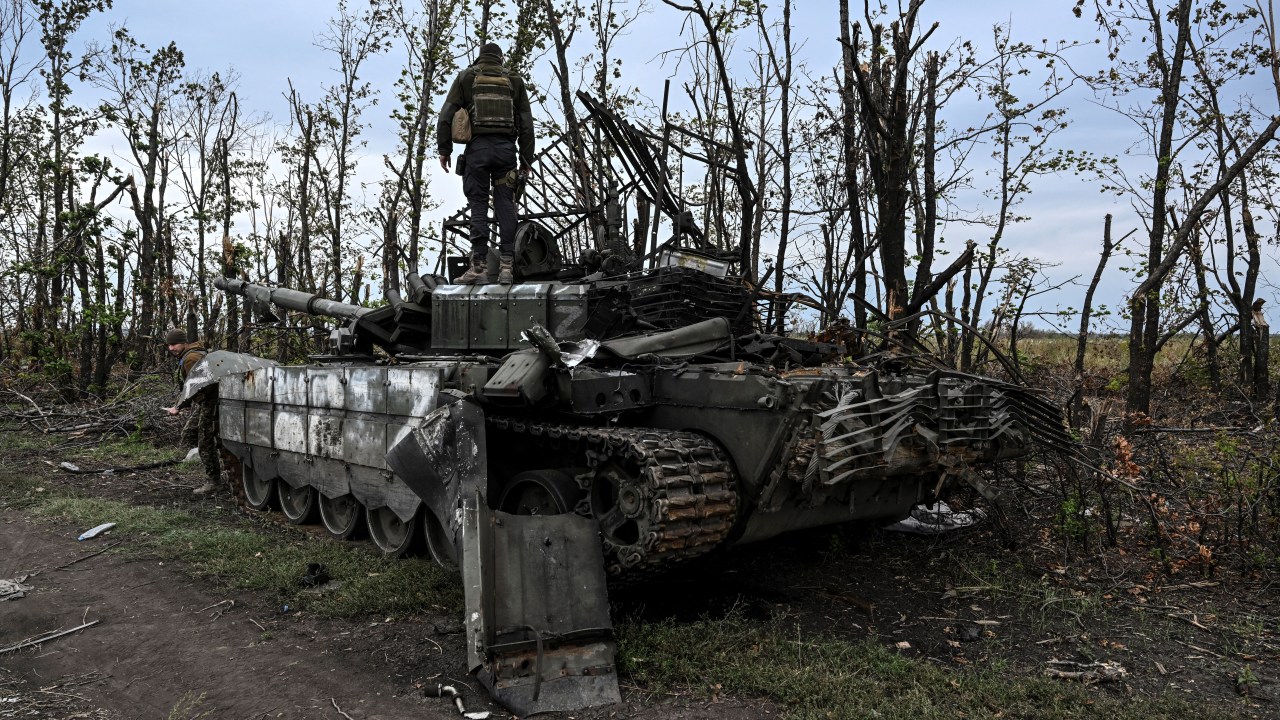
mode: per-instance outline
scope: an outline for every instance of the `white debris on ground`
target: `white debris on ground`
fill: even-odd
[[[903,520],[885,527],[886,530],[925,535],[939,534],[974,525],[985,519],[985,513],[977,508],[967,511],[953,511],[946,502],[940,501],[927,505],[923,504],[913,507],[909,516]]]
[[[16,600],[25,597],[26,593],[34,588],[23,583],[30,576],[26,575],[21,575],[14,578],[8,579],[0,579],[0,602],[11,600]]]

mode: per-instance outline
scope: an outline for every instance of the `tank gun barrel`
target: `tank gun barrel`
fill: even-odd
[[[332,300],[313,294],[287,288],[272,287],[231,278],[221,277],[214,280],[215,287],[225,292],[243,296],[251,300],[262,309],[273,305],[288,310],[347,320],[355,320],[373,311],[373,309]]]

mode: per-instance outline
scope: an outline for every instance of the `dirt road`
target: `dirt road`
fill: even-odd
[[[377,647],[411,628],[370,627],[370,623],[299,617],[265,607],[262,598],[221,594],[153,560],[136,560],[111,551],[67,565],[116,541],[109,535],[78,544],[75,528],[52,529],[33,525],[12,512],[0,514],[0,580],[25,575],[33,589],[22,599],[0,602],[0,648],[32,637],[98,620],[96,625],[46,643],[0,656],[0,717],[22,703],[43,709],[40,717],[133,718],[200,717],[273,718],[342,718],[346,715],[361,720],[404,718],[456,718],[459,714],[440,700],[423,698],[414,686],[437,674],[425,665],[391,663],[389,649]],[[477,710],[488,706],[481,697],[467,693]]]

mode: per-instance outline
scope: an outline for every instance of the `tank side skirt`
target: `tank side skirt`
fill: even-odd
[[[238,421],[225,427],[223,441],[228,450],[257,473],[281,479],[291,487],[313,486],[329,499],[350,493],[368,508],[388,507],[403,521],[411,520],[422,502],[386,465],[384,452],[420,419],[419,415],[391,414],[391,408],[424,413],[435,406],[441,371],[435,368],[328,368],[292,367],[270,369],[271,380],[264,384],[249,375],[223,379],[233,386],[220,400],[221,410]],[[336,391],[336,397],[326,397],[326,391]],[[326,382],[335,387],[319,387]]]

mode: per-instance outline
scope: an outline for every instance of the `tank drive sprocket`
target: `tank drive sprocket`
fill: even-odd
[[[596,518],[600,525],[608,572],[614,576],[656,569],[701,555],[726,541],[736,519],[738,501],[733,468],[713,440],[694,433],[640,428],[605,428],[534,422],[499,417],[489,419],[493,428],[550,442],[573,465],[587,468],[575,476],[587,495],[577,512]]]

